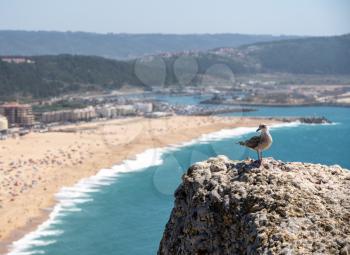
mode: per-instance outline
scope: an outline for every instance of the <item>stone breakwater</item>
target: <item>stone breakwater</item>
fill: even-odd
[[[283,118],[276,118],[276,120],[279,120],[283,122],[291,122],[298,121],[305,124],[330,124],[333,122],[324,117],[289,117],[285,117]]]
[[[198,255],[255,254],[350,254],[350,172],[338,166],[327,166],[316,164],[293,162],[287,163],[269,158],[265,158],[263,164],[259,167],[250,160],[242,161],[232,161],[223,156],[219,156],[196,164],[189,168],[175,194],[175,204],[161,240],[158,255],[194,254]]]

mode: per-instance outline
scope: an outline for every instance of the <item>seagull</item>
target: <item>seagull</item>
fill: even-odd
[[[261,123],[256,131],[256,132],[261,131],[261,135],[252,137],[251,138],[245,141],[241,141],[237,143],[248,148],[254,150],[258,153],[258,162],[262,163],[262,151],[269,149],[272,144],[273,140],[271,135],[267,126]]]

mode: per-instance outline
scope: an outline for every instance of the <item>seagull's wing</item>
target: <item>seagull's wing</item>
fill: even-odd
[[[257,147],[261,141],[261,136],[255,136],[245,141],[240,141],[239,143],[240,145],[248,147],[253,149]]]

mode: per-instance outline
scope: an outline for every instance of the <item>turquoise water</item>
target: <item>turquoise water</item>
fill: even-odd
[[[153,99],[167,102],[170,104],[177,105],[175,104],[182,105],[196,105],[200,103],[200,101],[207,100],[205,99],[209,99],[213,96],[210,94],[205,94],[196,96],[184,95],[180,95],[174,96],[166,94],[160,94],[145,93],[141,94],[132,94],[125,96],[126,98],[145,99]]]
[[[275,142],[273,146],[267,153],[268,156],[272,156],[279,159],[289,161],[302,161],[327,164],[338,164],[343,167],[350,168],[350,108],[330,107],[294,107],[290,108],[268,107],[260,107],[257,112],[252,112],[244,113],[244,116],[324,116],[334,122],[336,125],[303,125],[296,128],[284,129],[274,131]]]
[[[195,97],[193,96],[186,96],[188,95],[180,96],[161,95],[156,95],[155,98],[156,99],[160,100],[165,101],[171,104],[188,105],[196,105],[200,103],[200,101],[202,101],[211,98],[211,95],[199,95]]]
[[[249,133],[239,137],[233,137],[215,141],[198,143],[186,146],[175,151],[169,151],[160,156],[164,163],[157,166],[152,166],[141,171],[120,173],[109,180],[112,184],[99,187],[97,192],[89,193],[88,199],[83,203],[73,205],[74,211],[61,211],[48,228],[49,232],[38,234],[36,238],[29,243],[29,248],[22,249],[33,254],[66,255],[94,255],[98,254],[111,255],[137,254],[142,255],[155,254],[165,225],[173,205],[173,193],[180,182],[182,173],[193,163],[220,154],[224,154],[233,159],[242,159],[248,157],[257,157],[254,153],[238,146],[233,142],[253,135]],[[303,161],[327,164],[337,164],[350,169],[349,149],[350,145],[350,108],[314,107],[296,107],[294,108],[259,108],[258,112],[247,113],[246,115],[277,116],[325,116],[338,123],[334,125],[302,125],[295,127],[285,127],[271,130],[274,139],[274,143],[270,150],[263,155],[287,161]]]

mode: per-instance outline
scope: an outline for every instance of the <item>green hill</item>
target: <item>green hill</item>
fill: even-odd
[[[348,35],[329,37],[321,37],[287,40],[252,44],[235,48],[226,47],[214,49],[206,52],[194,53],[183,53],[164,58],[168,66],[172,67],[178,58],[191,58],[196,60],[198,65],[198,74],[203,74],[215,76],[220,75],[220,69],[213,72],[207,72],[212,66],[225,67],[235,75],[237,74],[278,73],[298,74],[319,75],[350,75],[350,34]],[[170,79],[168,79],[169,83],[174,82],[178,82],[171,68],[169,68]],[[194,79],[195,83],[199,79]]]
[[[244,46],[240,48],[245,54],[254,59],[261,65],[261,72],[282,72],[304,74],[350,74],[350,34],[347,35],[331,37],[321,37],[301,39],[289,40],[274,42],[256,44],[248,46]]]
[[[35,63],[23,63],[19,64],[0,61],[0,95],[3,97],[14,95],[23,96],[32,96],[37,98],[55,96],[63,93],[86,90],[113,88],[119,88],[125,84],[129,84],[139,86],[143,86],[132,74],[133,66],[131,62],[124,62],[106,59],[100,57],[82,56],[60,55],[58,56],[41,56],[29,57],[29,59]]]

